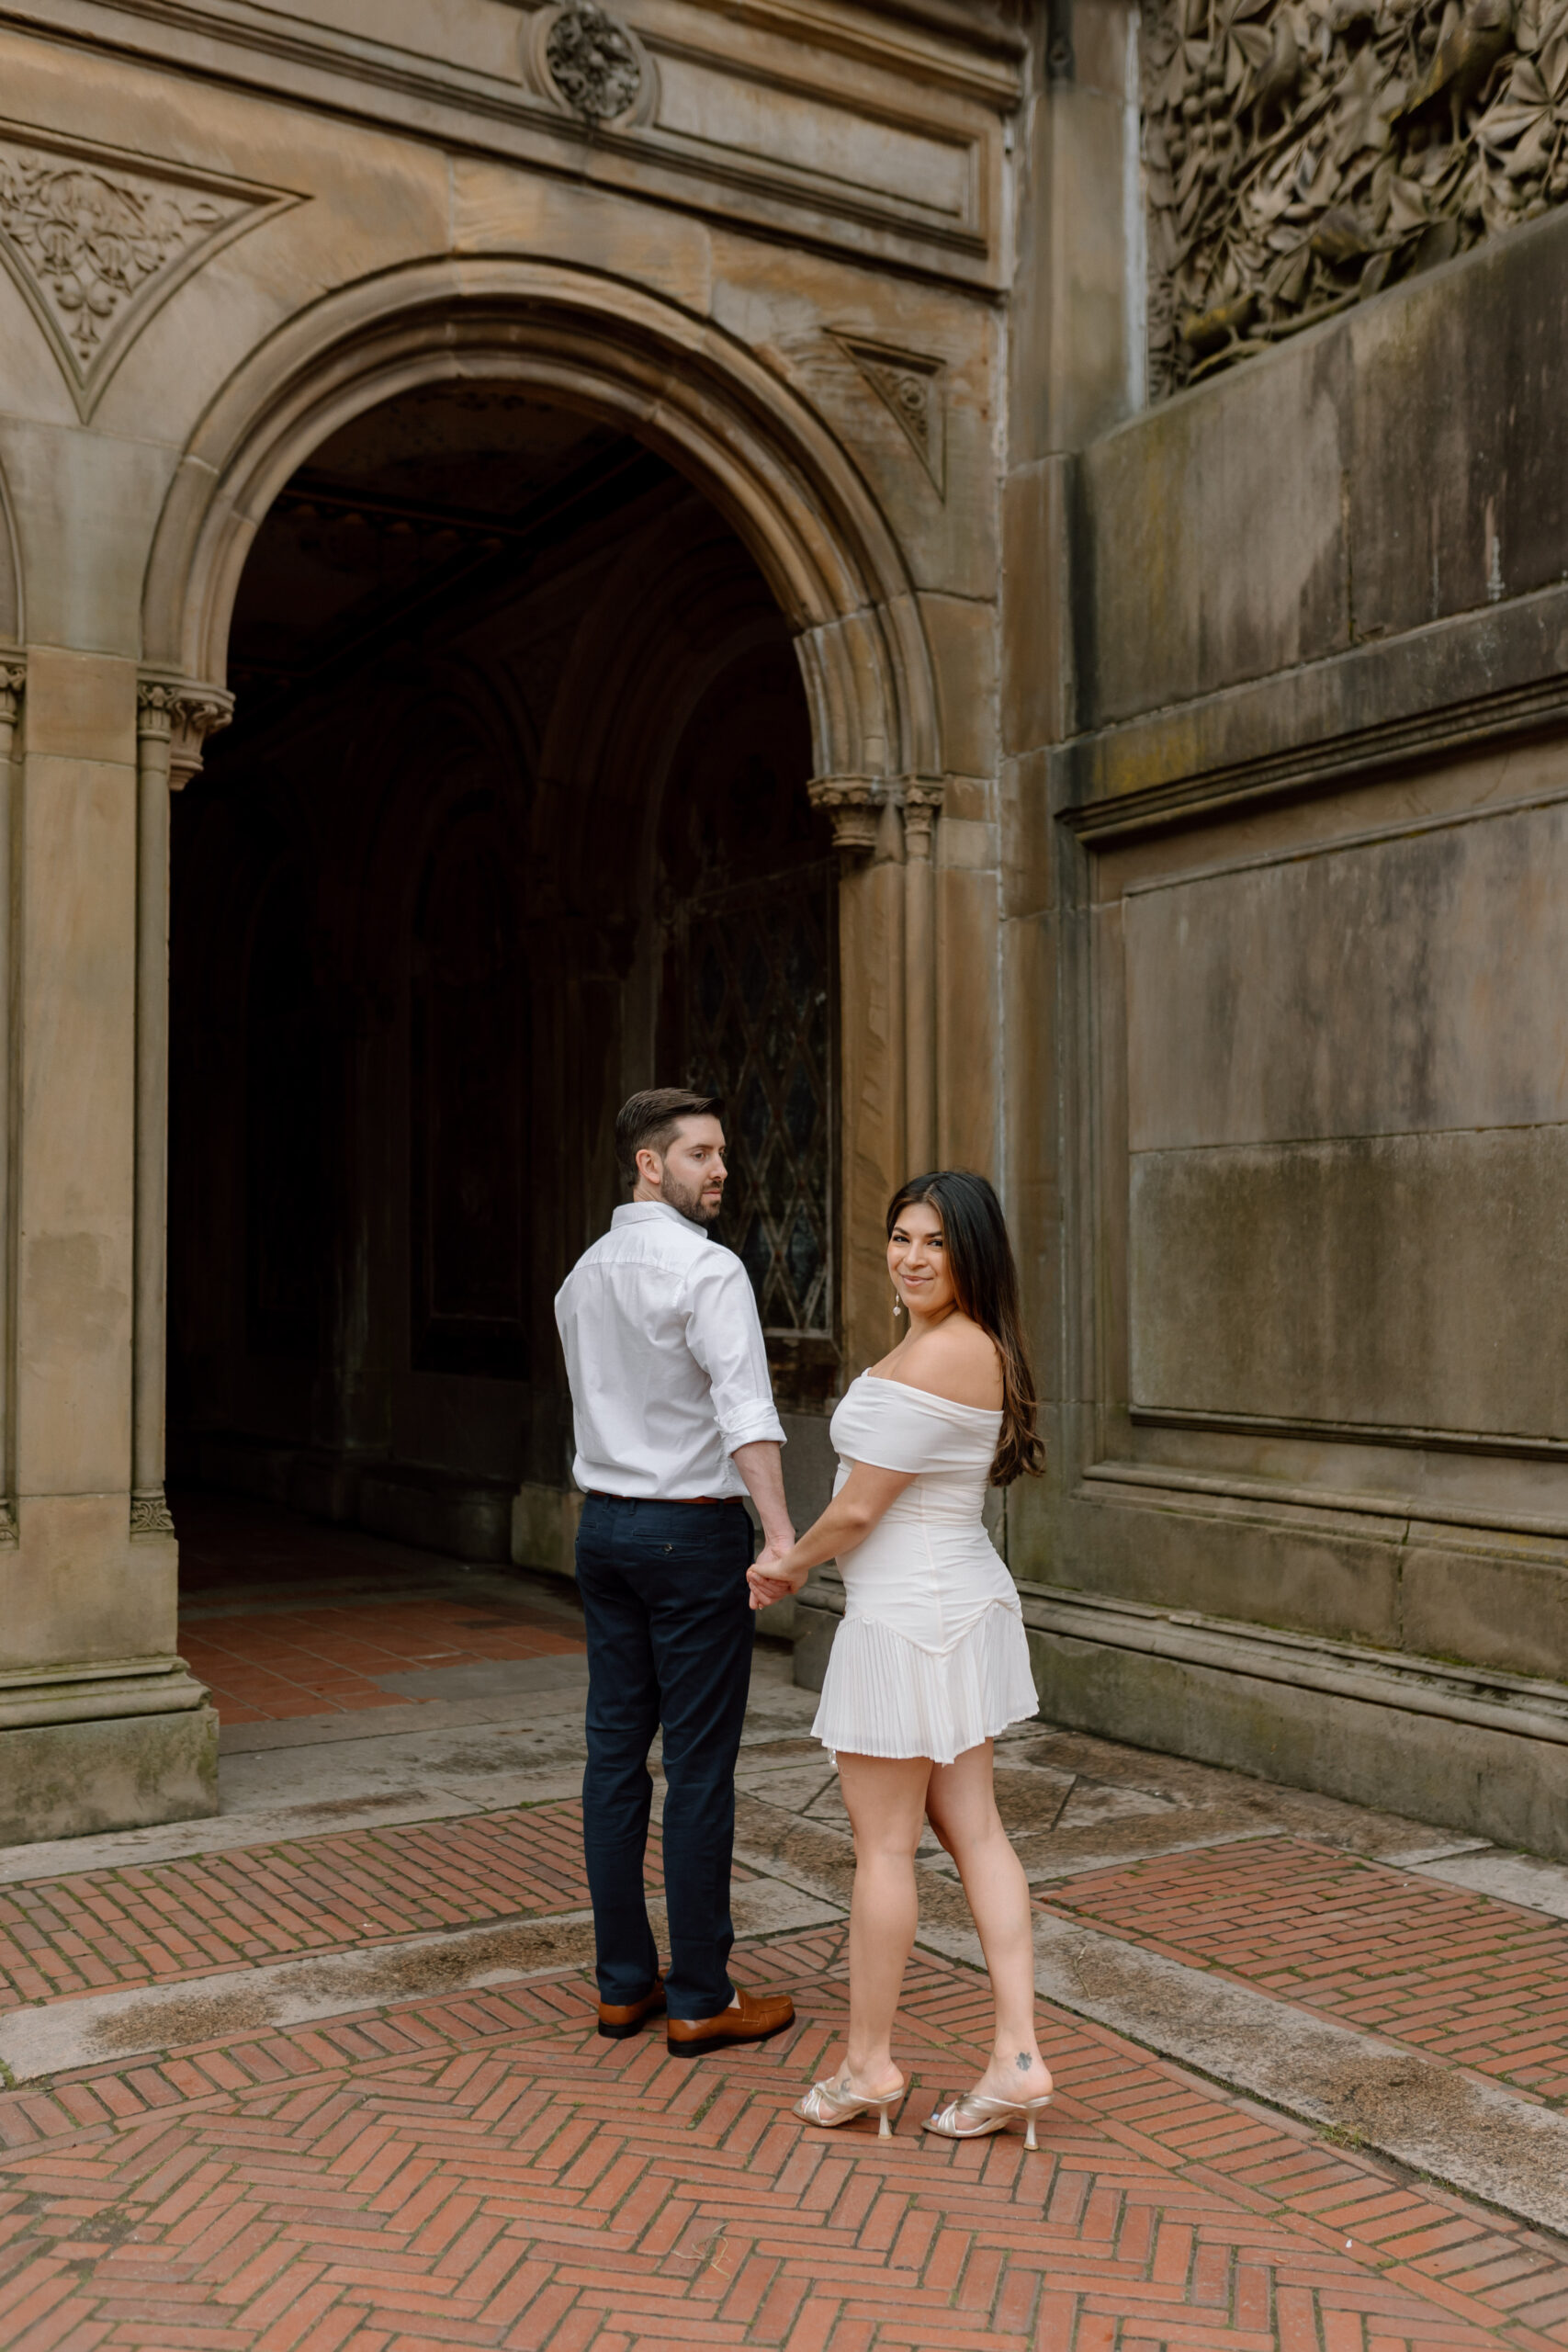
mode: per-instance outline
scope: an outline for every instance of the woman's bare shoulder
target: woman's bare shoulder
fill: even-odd
[[[898,1367],[897,1376],[910,1386],[959,1404],[987,1410],[999,1410],[1003,1401],[1002,1370],[998,1352],[988,1333],[967,1317],[955,1314],[915,1344]]]

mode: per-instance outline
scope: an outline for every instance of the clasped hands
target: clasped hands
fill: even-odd
[[[787,1556],[788,1546],[766,1544],[748,1571],[748,1582],[750,1592],[750,1605],[753,1611],[761,1610],[797,1592],[805,1583],[808,1570],[804,1566],[781,1572],[779,1564]]]

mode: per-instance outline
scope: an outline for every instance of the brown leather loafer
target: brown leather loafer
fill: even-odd
[[[784,2030],[795,2020],[793,2001],[786,1994],[755,1997],[736,1987],[738,2003],[712,2017],[695,2020],[667,2018],[667,2047],[671,2053],[693,2058],[708,2051],[735,2044],[762,2041]]]
[[[598,2004],[598,2033],[612,2040],[628,2038],[638,2032],[649,2018],[662,2011],[665,2007],[664,1977],[660,1973],[650,1992],[637,2003],[626,2005]]]

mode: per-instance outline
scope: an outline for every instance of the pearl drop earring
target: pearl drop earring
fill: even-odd
[[[903,1303],[896,1289],[894,1295],[893,1313],[896,1317],[901,1315],[903,1311]]]

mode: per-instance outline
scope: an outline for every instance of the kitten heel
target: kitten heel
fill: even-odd
[[[973,2092],[954,2099],[929,2118],[923,2128],[939,2135],[959,2140],[985,2136],[1005,2130],[1017,2120],[1025,2122],[1025,2149],[1038,2152],[1037,2119],[1051,2103],[1052,2093],[1022,2102],[1007,2101],[984,2093]]]

